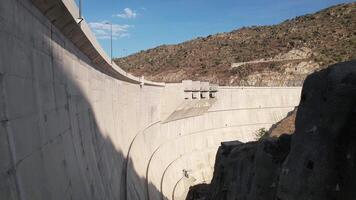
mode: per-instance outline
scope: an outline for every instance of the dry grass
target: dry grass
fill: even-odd
[[[310,59],[324,66],[337,62],[349,60],[356,57],[356,3],[350,3],[332,7],[310,15],[301,16],[274,26],[246,27],[227,33],[223,33],[202,38],[199,38],[176,45],[165,45],[115,60],[123,69],[137,76],[143,75],[149,79],[156,81],[178,82],[184,79],[204,80],[225,85],[241,85],[243,81],[248,81],[251,77],[248,75],[274,71],[273,76],[285,76],[285,66],[279,63],[275,64],[268,63],[256,65],[250,65],[243,68],[235,69],[230,69],[231,63],[249,61],[262,58],[270,58],[281,53],[286,53],[293,49],[305,47],[309,48],[313,51],[313,55]],[[303,75],[299,80],[307,75]]]

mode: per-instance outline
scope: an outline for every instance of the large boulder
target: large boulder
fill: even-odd
[[[356,156],[356,61],[351,61],[334,65],[325,70],[310,75],[306,80],[303,87],[299,108],[296,119],[296,131],[292,140],[291,150],[286,161],[283,165],[283,173],[281,173],[277,195],[277,199],[284,200],[304,200],[308,199],[319,200],[332,200],[337,199],[348,200],[355,199],[356,195]]]
[[[264,138],[257,142],[252,142],[244,144],[235,144],[231,143],[227,144],[223,143],[218,152],[215,166],[213,179],[210,188],[209,198],[215,200],[220,199],[233,200],[237,199],[246,200],[274,200],[276,188],[278,184],[278,177],[280,173],[282,164],[288,154],[290,146],[290,140],[291,136],[287,135],[283,135],[278,138]]]
[[[237,142],[223,143],[217,154],[213,178],[210,186],[204,186],[205,192],[200,194],[200,198],[213,200],[354,200],[356,196],[356,74],[356,60],[337,64],[308,76],[304,84],[295,124],[296,129],[294,135],[283,135],[278,138],[263,138],[258,141],[244,144]],[[206,194],[206,198],[202,198],[201,194]]]

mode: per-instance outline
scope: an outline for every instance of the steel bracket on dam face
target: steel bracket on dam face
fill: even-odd
[[[147,199],[155,197],[171,199],[181,197],[187,190],[192,180],[180,179],[183,169],[199,183],[211,177],[214,152],[222,141],[231,140],[249,141],[254,139],[256,129],[267,128],[281,119],[299,103],[301,87],[223,87],[204,82],[186,80],[181,83],[161,83],[153,82],[128,74],[113,62],[100,46],[85,19],[78,25],[76,21],[79,11],[74,1],[70,0],[0,0],[0,9],[1,28],[0,37],[0,119],[3,124],[0,128],[0,199],[16,200],[81,199]],[[206,158],[200,160],[196,157]]]
[[[193,184],[197,184],[202,182],[209,183],[213,173],[215,158],[216,151],[218,147],[211,147],[201,150],[196,150],[183,154],[176,158],[167,165],[163,173],[161,179],[160,184],[161,200],[165,199],[165,196],[169,197],[174,195],[175,189],[179,181],[185,179],[190,179],[191,181],[190,187]],[[202,172],[203,171],[205,172],[203,176],[197,176],[198,172]],[[189,189],[188,185],[185,189]],[[184,164],[185,163],[189,163],[189,165]],[[166,192],[167,190],[173,192]],[[179,163],[182,163],[184,167]],[[168,183],[170,182],[175,184]],[[180,178],[183,177],[183,179]]]

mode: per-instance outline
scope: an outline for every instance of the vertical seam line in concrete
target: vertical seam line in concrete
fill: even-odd
[[[9,148],[10,154],[11,164],[14,172],[16,189],[17,195],[18,196],[20,200],[25,200],[23,192],[21,179],[18,177],[16,161],[17,160],[16,155],[16,149],[14,141],[13,133],[11,128],[10,123],[8,120],[8,113],[6,103],[6,96],[5,87],[4,74],[0,74],[0,87],[1,97],[3,100],[3,110],[5,119],[2,123],[2,126],[5,126],[8,145],[8,150]]]
[[[80,169],[80,166],[78,165],[79,161],[76,149],[76,145],[75,147],[73,140],[74,141],[73,125],[72,124],[71,110],[69,105],[70,103],[70,98],[71,98],[70,94],[68,90],[68,84],[69,83],[65,84],[65,90],[67,98],[67,103],[66,107],[67,107],[68,118],[70,122],[69,125],[70,127],[71,143],[72,144],[75,157],[76,161],[76,165],[77,165],[80,176],[80,180],[84,183],[83,176]],[[70,180],[71,181],[72,181],[71,177]]]
[[[38,121],[39,128],[40,142],[40,146],[39,150],[41,151],[42,150],[41,148],[45,146],[48,141],[44,142],[45,131],[44,114],[42,107],[43,103],[41,97],[38,72],[39,70],[38,71],[39,66],[37,66],[33,65],[33,75],[32,86],[34,91],[35,101],[36,105],[38,109],[38,117],[39,123]],[[34,56],[32,53],[32,59],[34,60],[36,55]],[[51,55],[49,56],[52,56],[52,52],[50,52]]]
[[[53,26],[52,25],[52,23],[48,26],[47,24],[46,24],[42,21],[41,20],[33,11],[30,10],[32,9],[27,6],[22,2],[18,0],[17,0],[18,4],[19,5],[20,5],[35,18],[39,22],[44,26],[47,28],[51,28],[49,26]],[[48,19],[45,15],[42,15],[47,18],[45,19]],[[35,7],[33,4],[32,6],[35,8]],[[31,4],[33,3],[31,2],[30,2]],[[41,13],[43,14],[42,11]],[[50,22],[49,20],[47,21]],[[37,7],[36,8],[37,10]]]
[[[96,162],[96,165],[94,166],[97,170],[99,175],[100,182],[104,193],[105,193],[106,199],[110,199],[107,197],[110,195],[109,188],[106,187],[104,183],[103,177],[103,173],[98,166],[98,162],[101,163],[102,163],[102,159],[103,157],[99,155],[101,154],[103,150],[102,149],[99,145],[94,145],[93,143],[93,154],[92,154]],[[92,129],[92,125],[91,127],[90,124],[95,124],[95,120],[91,113],[91,109],[89,107],[88,112],[88,117],[90,129]],[[93,139],[95,136],[96,132],[94,132],[93,130],[91,131],[93,135],[91,135],[91,142],[94,143]]]

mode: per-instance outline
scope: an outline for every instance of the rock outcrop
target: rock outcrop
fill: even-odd
[[[268,131],[268,136],[273,137],[279,137],[280,135],[287,134],[293,134],[295,130],[295,121],[297,110],[297,108],[294,109],[294,110],[288,113],[286,117],[277,123],[273,125],[272,126]]]
[[[278,138],[263,138],[258,141],[244,144],[236,142],[223,143],[217,154],[213,178],[211,184],[203,187],[205,192],[199,192],[199,186],[192,187],[187,199],[192,199],[191,194],[200,194],[200,199],[223,200],[333,200],[354,200],[356,195],[356,141],[356,60],[337,64],[308,76],[304,84],[301,99],[296,118],[296,129],[294,135],[283,135]],[[206,194],[203,198],[201,194]]]

